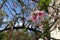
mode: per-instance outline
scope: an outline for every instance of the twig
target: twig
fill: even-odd
[[[5,0],[2,4],[0,8],[1,9],[7,0]]]
[[[31,28],[25,28],[32,31],[40,32],[41,34],[41,31]],[[13,29],[24,29],[24,27],[20,27],[22,26],[18,27],[13,27]],[[4,31],[12,29],[10,28],[12,27],[8,28],[5,29],[1,30],[0,29],[0,33]]]

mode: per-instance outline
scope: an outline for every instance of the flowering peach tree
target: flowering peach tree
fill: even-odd
[[[44,40],[51,40],[52,39],[52,40],[55,40],[56,39],[51,37],[50,33],[55,28],[51,29],[54,25],[56,23],[57,19],[59,19],[59,15],[58,15],[58,12],[59,10],[57,8],[54,7],[54,3],[52,4],[52,6],[51,5],[52,0],[3,0],[3,3],[1,4],[0,9],[2,11],[0,13],[2,14],[0,15],[0,21],[1,22],[0,25],[2,27],[3,24],[4,24],[5,28],[0,30],[0,32],[7,32],[9,30],[11,31],[11,36],[9,38],[11,38],[12,35],[13,35],[14,29],[16,29],[18,31],[21,31],[17,29],[23,29],[23,31],[27,31],[30,32],[31,34],[34,34],[34,37],[33,38],[34,40],[38,40],[40,38]],[[56,15],[52,13],[53,10],[50,11],[50,9],[49,8],[51,7],[56,10],[54,12],[56,12]],[[54,18],[54,21],[52,20],[54,22],[51,22],[51,18]],[[9,3],[9,1],[10,1],[12,4]],[[3,10],[6,12],[3,12]],[[6,8],[8,8],[6,9]],[[5,14],[3,15],[3,14]],[[8,10],[7,10],[8,9]],[[3,21],[2,21],[3,20]],[[32,32],[31,32],[32,31]]]

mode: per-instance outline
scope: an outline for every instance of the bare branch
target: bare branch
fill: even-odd
[[[1,6],[0,9],[1,9],[7,0],[4,0],[4,1]]]

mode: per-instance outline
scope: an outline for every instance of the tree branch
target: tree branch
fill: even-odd
[[[7,0],[4,0],[4,1],[1,6],[0,9],[1,9]]]
[[[42,33],[41,31],[31,28],[25,28],[32,31],[34,31]],[[10,30],[11,28],[12,27],[8,28],[5,29],[1,30],[0,29],[0,33],[4,31]],[[18,29],[24,29],[24,27],[14,27],[12,28],[17,30]]]

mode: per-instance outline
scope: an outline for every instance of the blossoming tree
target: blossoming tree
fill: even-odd
[[[51,37],[51,34],[50,33],[51,33],[51,31],[53,31],[57,26],[60,22],[59,22],[60,16],[59,15],[60,15],[60,13],[57,12],[60,11],[60,10],[58,9],[59,7],[55,7],[56,6],[56,1],[53,1],[53,0],[2,0],[2,3],[1,3],[0,10],[2,11],[0,12],[0,21],[1,22],[0,25],[2,27],[4,28],[0,30],[0,34],[1,32],[8,32],[9,33],[10,30],[10,34],[9,37],[7,35],[8,39],[7,40],[17,40],[18,39],[18,40],[28,40],[29,37],[30,37],[29,35],[28,37],[26,35],[24,35],[24,32],[29,32],[29,34],[33,35],[33,39],[30,39],[30,40],[38,40],[40,38],[44,40],[51,40],[52,39],[52,40],[59,40]],[[22,36],[21,37],[22,39],[17,38],[18,35],[20,37],[19,34],[23,34],[24,35],[24,37],[22,38]],[[17,34],[14,37],[16,37],[17,39],[14,39],[12,38],[13,36],[12,35],[14,35],[14,33]],[[57,28],[60,29],[60,27]],[[27,38],[24,38],[24,37],[27,37]],[[28,35],[27,33],[25,33],[26,34]],[[56,23],[58,23],[57,25]],[[52,2],[54,2],[52,3]],[[51,9],[53,9],[51,10]],[[52,19],[54,19],[52,20]],[[15,29],[17,29],[15,30]],[[19,29],[21,29],[19,30]],[[21,30],[23,30],[21,31]],[[3,10],[4,10],[4,11]],[[58,22],[59,22],[59,23]],[[22,31],[23,31],[23,32]],[[22,32],[22,33],[21,33]],[[31,36],[32,37],[32,36]],[[1,37],[2,38],[2,37]],[[24,38],[24,39],[23,38]]]

